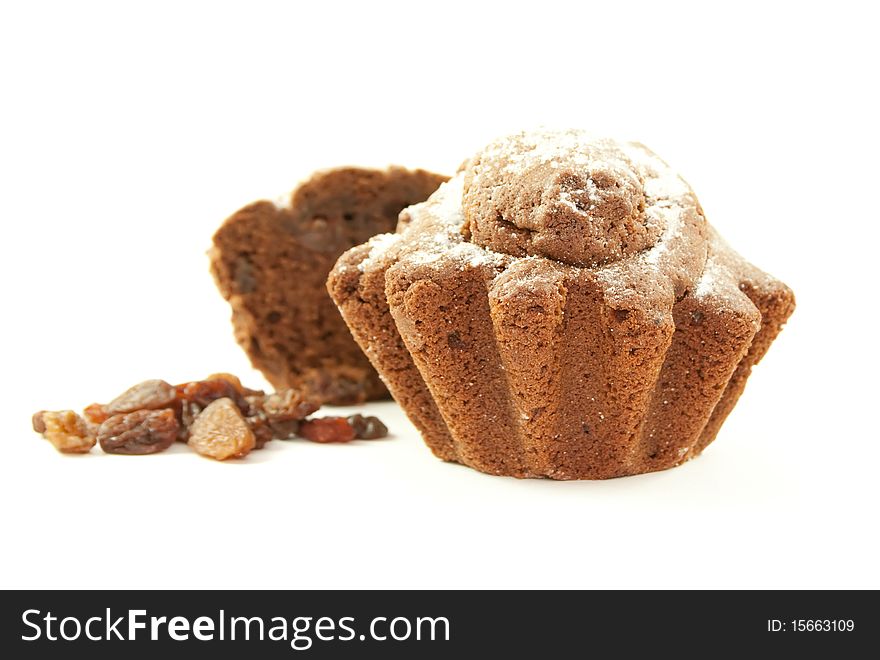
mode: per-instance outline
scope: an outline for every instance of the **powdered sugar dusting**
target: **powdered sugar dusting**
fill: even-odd
[[[474,225],[466,226],[463,209],[464,185],[475,186],[475,172],[488,173],[494,168],[531,173],[531,169],[546,163],[548,167],[578,165],[562,185],[550,177],[554,202],[580,214],[589,214],[605,200],[602,196],[631,185],[640,191],[636,197],[642,222],[651,239],[645,246],[607,262],[593,270],[607,292],[621,299],[636,296],[660,296],[673,280],[675,287],[695,289],[699,268],[695,261],[701,259],[690,238],[701,239],[691,225],[700,220],[697,201],[686,182],[674,173],[667,164],[640,144],[593,137],[582,131],[567,131],[550,137],[542,132],[525,133],[493,142],[469,163],[459,174],[439,188],[428,200],[406,209],[411,221],[401,235],[405,237],[395,258],[415,267],[473,269],[485,268],[489,278],[526,258],[544,259],[570,265],[567,261],[540,254],[524,258],[518,250],[507,254],[495,250],[492,242],[471,240]],[[512,221],[498,222],[493,231],[515,240],[521,235]],[[712,289],[711,273],[707,273],[701,291]],[[518,181],[501,178],[502,185],[519,185]],[[381,243],[371,250],[369,260],[383,248]],[[519,141],[520,147],[511,149],[509,140]],[[631,245],[638,241],[634,235],[625,239]],[[526,181],[542,181],[540,173]]]
[[[694,297],[703,298],[712,294],[716,294],[724,286],[733,286],[730,276],[730,269],[726,262],[725,255],[732,252],[732,248],[713,230],[713,248],[707,260],[702,274],[694,291]]]
[[[368,242],[370,249],[366,258],[357,265],[360,272],[364,272],[392,246],[400,240],[401,234],[384,233],[373,237]]]
[[[655,205],[646,209],[646,214],[651,215],[656,215],[660,220],[665,229],[658,242],[654,247],[645,252],[643,258],[646,263],[653,265],[657,265],[664,254],[668,252],[670,240],[681,231],[682,227],[680,215],[676,210],[662,205]]]
[[[464,176],[460,174],[442,185],[426,202],[412,206],[408,209],[413,219],[412,225],[424,223],[433,225],[434,231],[420,234],[414,244],[414,249],[406,254],[406,261],[417,266],[450,261],[458,262],[461,267],[477,268],[488,264],[501,265],[508,257],[465,240],[461,232],[464,222],[461,204]]]
[[[711,293],[715,288],[718,271],[717,265],[713,261],[709,260],[699,281],[698,282],[694,293],[695,297],[700,298],[705,297]]]
[[[645,196],[652,202],[658,202],[662,200],[674,200],[686,195],[690,192],[690,188],[685,181],[672,170],[664,161],[640,144],[631,142],[626,142],[619,145],[622,150],[640,173],[644,181]]]
[[[287,193],[282,195],[281,195],[270,201],[274,205],[276,209],[281,210],[287,210],[291,208],[291,193]]]
[[[625,162],[615,162],[603,157],[601,161],[594,156],[598,148],[605,152],[613,150],[617,144],[609,138],[597,138],[584,131],[571,129],[564,131],[550,131],[546,130],[526,131],[494,142],[483,150],[483,156],[489,159],[504,158],[507,162],[504,169],[510,174],[519,175],[532,166],[546,164],[555,169],[562,161],[589,169],[595,166],[601,166],[607,169],[624,170],[618,173],[626,175],[628,169]],[[510,145],[511,141],[516,142],[521,149],[511,149]]]

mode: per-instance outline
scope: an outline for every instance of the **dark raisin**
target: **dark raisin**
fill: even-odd
[[[163,451],[173,444],[177,437],[179,426],[173,409],[163,410],[142,410],[112,416],[102,423],[98,431],[98,441],[105,452],[113,454],[140,455],[157,453]]]
[[[355,430],[344,417],[324,417],[302,421],[298,433],[302,437],[313,442],[324,443],[344,443],[355,439]]]
[[[268,420],[268,424],[273,434],[274,439],[286,440],[294,438],[297,434],[301,423],[300,420],[290,420],[278,421]]]
[[[204,408],[188,401],[181,401],[177,412],[179,427],[177,440],[184,442],[188,440],[190,430],[197,416]]]
[[[229,398],[241,408],[245,405],[244,397],[235,384],[224,378],[213,378],[208,380],[190,382],[178,385],[176,389],[177,395],[181,400],[195,404],[203,409],[216,399]]]
[[[274,432],[266,419],[263,415],[255,415],[257,416],[246,417],[246,421],[254,435],[255,443],[255,449],[261,449],[268,442],[276,437]]]
[[[377,439],[387,436],[388,430],[386,426],[375,416],[365,416],[358,414],[347,417],[348,422],[355,429],[356,438],[361,439]]]
[[[138,410],[153,410],[173,407],[177,396],[175,387],[162,380],[157,379],[145,381],[132,387],[105,406],[108,415],[113,415],[132,412]]]
[[[364,431],[359,437],[363,439],[376,439],[386,437],[388,434],[388,427],[380,420],[372,415],[367,418],[367,425]]]

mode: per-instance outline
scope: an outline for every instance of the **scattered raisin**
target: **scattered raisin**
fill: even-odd
[[[344,443],[355,439],[355,430],[349,422],[343,417],[324,417],[302,421],[298,433],[302,437],[311,441],[321,443]]]
[[[207,380],[190,382],[176,386],[177,397],[183,401],[192,403],[204,408],[214,401],[223,398],[229,398],[241,408],[244,404],[244,398],[234,384],[223,378],[215,378]]]
[[[262,449],[266,443],[272,440],[276,437],[265,416],[261,415],[246,417],[246,421],[254,435],[255,443],[255,449]]]
[[[249,414],[249,405],[243,394],[239,392],[238,386],[222,374],[207,380],[184,383],[176,386],[176,391],[178,402],[178,417],[179,425],[178,440],[187,442],[192,425],[200,413],[213,401],[225,398],[232,400],[245,416]]]
[[[232,374],[220,372],[210,375],[206,380],[225,380],[229,382],[235,387],[239,394],[246,397],[251,396],[261,396],[265,395],[265,392],[261,390],[255,390],[244,386],[241,382],[239,378]]]
[[[278,421],[268,420],[268,424],[273,434],[274,439],[287,440],[296,437],[301,424],[301,420],[290,420]]]
[[[220,373],[210,374],[205,380],[209,381],[212,380],[224,380],[232,384],[239,394],[244,395],[245,390],[239,378],[232,374],[221,372]]]
[[[387,427],[375,416],[365,416],[358,414],[348,416],[347,421],[355,429],[356,438],[361,439],[376,439],[386,437],[388,433]]]
[[[254,434],[235,402],[230,398],[220,398],[210,403],[196,418],[190,430],[188,444],[201,455],[220,460],[244,456],[254,448],[256,441]]]
[[[172,407],[176,400],[176,391],[174,387],[163,380],[156,379],[146,381],[134,386],[106,405],[106,412],[110,415],[133,412],[137,410],[152,410]]]
[[[296,420],[300,420],[319,409],[320,404],[305,398],[301,392],[293,389],[285,389],[270,395],[266,396],[262,404],[262,410],[270,421],[277,422]]]
[[[85,420],[74,412],[69,410],[63,411],[42,411],[35,414],[32,419],[34,430],[42,434],[60,453],[88,453],[95,444],[96,440]]]
[[[102,423],[98,431],[98,441],[105,452],[114,454],[140,455],[157,453],[163,451],[172,445],[177,437],[179,425],[173,409],[163,410],[141,410],[130,413],[112,416]]]
[[[135,455],[158,453],[170,447],[175,440],[187,442],[198,453],[220,460],[244,456],[252,450],[261,448],[272,439],[289,439],[299,436],[318,443],[345,443],[357,438],[372,439],[387,436],[387,427],[376,417],[359,415],[305,419],[321,407],[315,391],[323,388],[326,375],[316,371],[312,375],[312,388],[290,388],[270,394],[244,387],[236,376],[226,373],[214,373],[206,379],[173,386],[163,380],[148,380],[130,388],[108,404],[93,403],[80,416],[71,411],[39,412],[32,417],[33,429],[48,438],[59,451],[70,453],[88,452],[97,441],[106,453]]]
[[[186,442],[188,440],[191,427],[199,413],[202,411],[202,407],[187,401],[179,401],[178,418],[179,426],[177,439],[182,442]]]
[[[83,415],[87,421],[98,426],[111,416],[107,411],[107,407],[101,404],[93,403],[84,409]]]
[[[263,406],[265,395],[261,393],[259,394],[249,394],[244,396],[244,400],[246,405],[242,412],[248,417],[260,415],[265,416]]]
[[[46,427],[44,419],[43,420],[44,414],[48,411],[39,411],[34,413],[32,417],[32,422],[33,430],[38,433],[43,433],[46,431]]]

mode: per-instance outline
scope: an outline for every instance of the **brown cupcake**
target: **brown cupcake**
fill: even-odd
[[[318,172],[295,190],[281,205],[265,200],[248,205],[229,217],[215,234],[210,254],[212,273],[223,296],[231,303],[235,336],[254,364],[276,389],[302,388],[325,403],[346,404],[387,397],[387,390],[355,342],[326,291],[325,282],[331,268],[341,253],[379,233],[393,230],[403,207],[425,200],[447,177],[424,171],[392,167],[386,170],[342,168]]]
[[[435,454],[491,474],[562,479],[600,479],[666,469],[696,456],[712,441],[743,390],[747,378],[794,309],[794,295],[785,285],[755,268],[730,249],[708,224],[694,192],[661,160],[641,144],[595,139],[579,131],[523,133],[491,143],[425,202],[404,211],[398,233],[380,236],[343,254],[329,277],[328,287],[352,333]]]

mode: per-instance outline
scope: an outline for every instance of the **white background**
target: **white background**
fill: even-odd
[[[435,3],[5,2],[0,10],[0,217],[3,232],[2,453],[0,460],[0,586],[24,587],[880,587],[878,554],[877,307],[878,181],[877,24],[864,3],[658,3]],[[491,477],[434,459],[392,403],[375,406],[395,434],[387,441],[337,446],[277,442],[237,463],[211,463],[180,446],[154,457],[61,456],[29,429],[34,409],[81,408],[151,376],[179,382],[229,370],[255,386],[263,383],[232,339],[228,307],[215,290],[204,254],[223,218],[252,199],[277,196],[319,166],[395,163],[452,171],[465,157],[496,135],[538,125],[571,126],[643,141],[683,173],[698,193],[711,221],[749,259],[793,286],[799,307],[712,447],[696,461],[664,473],[604,482],[557,483]]]

